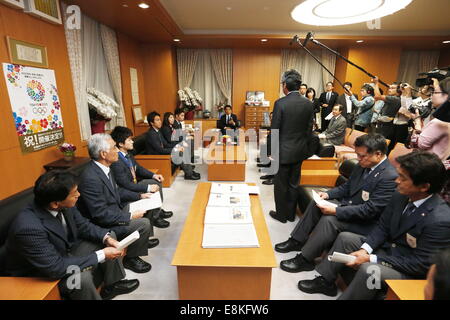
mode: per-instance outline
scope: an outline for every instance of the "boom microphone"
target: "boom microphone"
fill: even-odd
[[[309,41],[313,38],[314,34],[313,32],[308,32],[308,33],[305,40],[304,39],[303,46],[306,47]]]
[[[292,45],[293,43],[297,43],[299,38],[298,35],[295,35],[291,41],[290,41],[289,45]]]

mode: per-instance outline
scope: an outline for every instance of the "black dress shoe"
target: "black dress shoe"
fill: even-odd
[[[185,178],[183,179],[188,180],[200,180],[200,177],[198,176],[193,175],[189,176],[185,176]]]
[[[153,220],[152,223],[154,227],[161,228],[168,228],[170,225],[171,224],[167,221],[161,218],[160,218]]]
[[[287,272],[294,273],[305,271],[311,271],[315,269],[315,264],[308,261],[300,254],[299,254],[294,257],[294,258],[282,261],[281,260],[280,267],[281,269]]]
[[[163,209],[161,209],[160,213],[160,217],[164,219],[171,218],[173,216],[173,212],[171,211],[166,211]]]
[[[265,176],[261,176],[260,179],[263,180],[267,180],[272,179],[275,177],[272,175],[263,175]]]
[[[333,297],[337,295],[337,286],[332,282],[327,281],[324,277],[320,276],[318,277],[317,277],[313,280],[305,280],[299,281],[298,286],[299,290],[310,294],[320,293],[328,296],[332,296]]]
[[[117,295],[126,294],[131,292],[135,290],[139,287],[139,281],[135,279],[133,280],[122,280],[115,283],[114,284],[107,287],[103,287],[101,290],[100,295],[101,296],[103,300],[110,300],[117,296]]]
[[[193,171],[193,176],[196,176],[200,178],[201,177],[200,173]]]
[[[275,245],[275,251],[282,253],[288,253],[294,251],[301,251],[303,245],[299,242],[296,240],[292,238],[290,238],[286,241]]]
[[[275,211],[270,211],[269,214],[270,216],[276,220],[277,220],[282,223],[286,223],[287,220],[280,217],[279,216]]]
[[[274,185],[274,179],[270,179],[263,181],[262,184],[267,185]]]
[[[150,271],[151,269],[151,265],[140,258],[139,257],[131,258],[125,257],[123,260],[123,264],[124,268],[128,269],[136,273],[145,273]]]
[[[154,247],[158,246],[160,242],[159,241],[158,239],[149,239],[148,242],[148,249],[154,248]]]

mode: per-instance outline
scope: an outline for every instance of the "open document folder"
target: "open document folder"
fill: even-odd
[[[313,198],[317,205],[322,206],[327,206],[336,207],[339,206],[331,202],[325,200],[320,197],[318,193],[314,190],[312,190],[312,192]]]

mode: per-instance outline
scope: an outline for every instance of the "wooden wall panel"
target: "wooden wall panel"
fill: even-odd
[[[340,58],[337,58],[336,63],[335,75],[337,79],[339,79],[342,83],[346,82],[348,66],[347,62]],[[348,59],[349,49],[347,48],[339,48],[337,51],[342,55]],[[334,81],[334,83],[335,91],[341,94],[344,92],[343,88],[341,87],[337,81]],[[320,96],[320,92],[316,92],[317,98]],[[356,89],[358,88],[354,88],[354,90]]]
[[[450,48],[445,48],[447,49],[442,49],[440,52],[440,57],[438,67],[442,67],[441,68],[450,66]]]
[[[132,107],[133,105],[131,89],[131,83],[130,68],[134,68],[137,69],[139,88],[139,94],[140,104],[143,108],[143,112],[146,105],[145,87],[144,72],[144,58],[139,43],[135,40],[126,35],[119,32],[118,35],[118,41],[120,58],[122,81],[122,96],[125,112],[127,126],[134,131],[134,119],[132,113]]]
[[[77,156],[87,156],[86,143],[81,141],[69,63],[63,26],[51,24],[14,9],[0,5],[0,63],[10,62],[6,41],[6,35],[25,41],[33,42],[47,47],[49,64],[49,68],[55,70],[58,89],[61,102],[65,136],[67,141],[76,145],[78,149]],[[0,132],[2,139],[0,146],[0,167],[3,182],[0,187],[0,200],[32,186],[39,175],[44,172],[43,165],[47,163],[61,158],[60,152],[54,147],[30,154],[22,155],[15,129],[8,93],[6,87],[3,72],[0,76]]]
[[[141,47],[144,58],[144,65],[145,97],[146,105],[144,111],[146,113],[157,110],[163,117],[163,113],[168,112],[174,112],[177,106],[177,98],[178,84],[177,75],[176,56],[175,51],[171,45],[161,44],[156,44],[152,45],[145,45]]]
[[[244,120],[245,114],[244,105],[247,91],[264,91],[266,99],[270,101],[272,111],[274,103],[279,97],[279,93],[281,74],[280,75],[281,61],[281,49],[233,49],[233,104],[234,112],[242,122]]]

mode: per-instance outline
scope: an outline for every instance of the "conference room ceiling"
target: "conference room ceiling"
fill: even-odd
[[[406,9],[381,19],[381,30],[369,30],[365,23],[332,27],[318,27],[301,24],[290,18],[290,12],[302,0],[64,0],[66,3],[79,5],[85,14],[134,38],[143,43],[171,43],[175,37],[183,40],[173,45],[181,47],[244,47],[265,46],[269,48],[289,47],[289,40],[294,34],[304,37],[308,31],[315,31],[317,39],[321,39],[326,44],[335,48],[344,45],[355,44],[355,40],[366,40],[361,45],[376,45],[380,44],[397,45],[413,48],[437,48],[448,47],[450,44],[442,44],[442,40],[450,40],[450,21],[447,16],[450,11],[450,0],[414,0]],[[143,2],[147,3],[151,6],[147,9],[138,8],[138,4]],[[269,42],[261,43],[261,38],[267,38]]]

